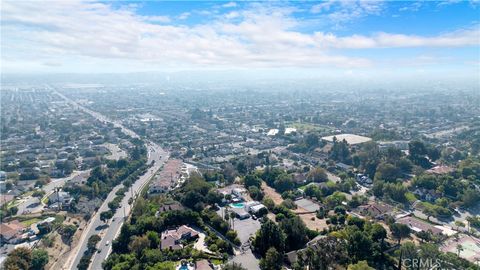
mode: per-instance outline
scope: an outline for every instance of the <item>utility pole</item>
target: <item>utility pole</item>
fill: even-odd
[[[58,213],[61,209],[61,204],[59,194],[59,187],[56,187],[55,189],[57,196],[58,211],[57,209]]]

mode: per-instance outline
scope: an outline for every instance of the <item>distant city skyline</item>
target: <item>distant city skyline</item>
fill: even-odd
[[[92,1],[2,1],[1,10],[2,37],[1,46],[2,73],[110,73],[155,71],[170,72],[185,70],[250,70],[270,72],[322,72],[337,76],[395,76],[415,74],[440,78],[444,75],[459,76],[478,80],[480,69],[480,1],[348,1],[236,2],[218,1],[208,2],[132,1],[128,2]]]

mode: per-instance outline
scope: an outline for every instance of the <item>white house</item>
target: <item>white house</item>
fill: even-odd
[[[245,205],[245,210],[249,212],[250,212],[250,211],[252,207],[260,204],[260,202],[256,201],[248,201],[250,202],[246,202]]]
[[[48,200],[49,204],[59,203],[62,205],[69,206],[73,200],[73,199],[68,192],[60,191],[56,192],[54,192],[48,196]]]
[[[250,207],[250,211],[252,214],[256,214],[263,209],[266,209],[265,205],[261,204],[260,204]]]

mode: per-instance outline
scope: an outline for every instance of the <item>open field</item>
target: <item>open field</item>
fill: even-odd
[[[77,244],[84,229],[87,223],[81,218],[73,217],[67,217],[63,224],[69,224],[73,225],[77,224],[78,226],[77,230],[72,238],[70,245],[69,245],[63,241],[61,235],[56,231],[51,233],[47,236],[52,240],[52,246],[47,246],[44,242],[40,241],[40,246],[46,249],[49,255],[49,262],[44,269],[65,269],[64,266],[67,260],[70,253]]]
[[[283,201],[283,199],[280,194],[270,187],[264,182],[262,182],[262,186],[261,187],[267,197],[271,198],[274,202],[276,204],[281,204]]]

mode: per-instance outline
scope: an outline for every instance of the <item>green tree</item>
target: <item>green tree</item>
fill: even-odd
[[[412,161],[415,164],[424,168],[428,168],[432,165],[431,164],[426,157],[428,153],[427,148],[423,142],[419,141],[411,141],[409,144],[409,157]]]
[[[293,216],[295,217],[283,219],[280,223],[281,228],[284,232],[286,236],[286,251],[296,250],[302,248],[308,241],[308,236],[307,232],[308,230],[304,223],[298,216]]]
[[[408,262],[413,262],[418,260],[419,259],[418,250],[414,243],[412,242],[407,242],[403,244],[402,244],[399,250],[396,251],[399,257],[400,258],[399,263],[407,261]]]
[[[367,262],[368,261],[359,261],[358,263],[354,264],[350,264],[347,269],[350,270],[374,270],[374,268],[370,267]]]
[[[78,228],[74,225],[62,225],[59,231],[59,232],[62,236],[62,238],[65,242],[70,244],[71,240],[77,229]]]
[[[394,223],[390,225],[390,229],[393,237],[397,239],[398,239],[398,245],[402,241],[400,240],[409,236],[411,231],[409,227],[407,225],[399,223]]]
[[[397,178],[401,177],[401,171],[397,167],[392,164],[386,163],[382,163],[378,165],[374,178],[376,180],[382,180],[388,182],[395,182]]]
[[[160,237],[159,237],[157,232],[153,231],[148,231],[146,234],[147,237],[150,243],[150,248],[154,249],[159,247],[160,241]]]
[[[216,191],[212,190],[209,190],[205,198],[207,203],[211,205],[214,205],[216,203],[221,203],[222,199],[223,199],[223,195],[220,193]]]
[[[34,191],[32,195],[34,197],[41,198],[45,195],[45,191],[38,189]]]
[[[245,187],[256,186],[254,187],[260,188],[261,186],[261,180],[256,174],[252,173],[246,175],[244,179],[244,183]]]
[[[100,220],[104,222],[105,222],[113,217],[114,213],[110,210],[102,212],[100,214]]]
[[[267,208],[267,209],[271,210],[275,207],[275,203],[274,202],[271,198],[267,197],[265,198],[264,198],[262,202]]]
[[[250,186],[248,189],[250,195],[254,200],[261,201],[263,199],[264,195],[263,193],[258,187],[254,186]]]
[[[31,268],[33,270],[40,270],[44,269],[44,266],[48,263],[49,259],[48,252],[42,249],[36,249],[32,251],[32,255]]]
[[[145,235],[143,236],[134,236],[128,246],[129,250],[137,254],[139,257],[143,250],[149,248],[151,244],[147,236]]]
[[[367,259],[371,255],[371,251],[372,243],[369,237],[362,231],[358,229],[354,229],[353,231],[349,231],[347,235],[347,250],[350,257],[353,261],[357,261]]]
[[[282,254],[280,254],[274,247],[270,247],[272,248],[269,248],[265,256],[265,258],[262,258],[260,262],[260,268],[263,270],[280,270],[282,267]]]
[[[318,135],[317,135],[313,133],[309,133],[306,137],[305,142],[306,144],[309,148],[318,146],[319,144],[319,139]]]
[[[346,243],[341,239],[336,238],[331,236],[327,236],[318,240],[316,243],[315,248],[309,247],[302,251],[298,252],[298,264],[301,268],[299,269],[304,269],[308,266],[308,269],[323,270],[331,269],[335,265],[342,265],[348,261],[348,256],[346,252]]]
[[[333,140],[333,145],[330,151],[330,158],[333,160],[346,163],[350,163],[351,160],[349,147],[347,142],[345,139],[341,141],[338,141],[335,136]]]
[[[279,175],[277,179],[276,181],[275,179],[274,185],[275,189],[279,192],[282,193],[289,190],[293,189],[294,185],[291,175],[284,173],[280,175]]]
[[[461,198],[463,205],[467,208],[476,205],[480,199],[480,195],[478,191],[476,191],[473,189],[467,189],[463,194]]]
[[[258,253],[264,257],[266,253],[270,247],[274,247],[277,251],[283,254],[285,247],[285,236],[281,229],[271,220],[268,220],[264,223],[263,223],[260,229],[257,233],[255,238],[253,242],[253,245]]]
[[[383,241],[387,236],[387,232],[383,226],[377,223],[374,223],[371,227],[369,233],[370,231],[370,238],[374,241],[378,242],[379,241]]]
[[[307,175],[307,180],[315,182],[324,182],[328,181],[328,176],[325,170],[326,169],[324,169],[320,167],[317,167],[313,169],[309,171],[309,172]]]
[[[30,267],[32,259],[32,254],[30,249],[25,247],[21,247],[15,249],[10,252],[4,262],[3,266],[5,270],[26,270]]]
[[[96,248],[97,243],[101,240],[100,236],[99,236],[95,234],[95,235],[90,236],[87,242],[87,246],[88,250],[95,250]]]

